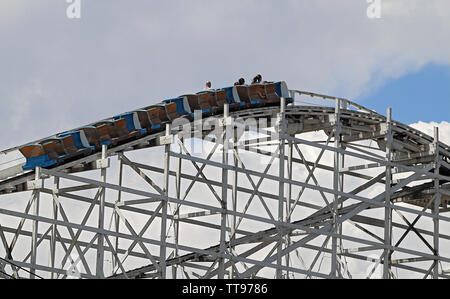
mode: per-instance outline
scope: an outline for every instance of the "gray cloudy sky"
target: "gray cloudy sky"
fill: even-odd
[[[71,20],[66,17],[67,2],[63,0],[1,0],[0,5],[0,95],[1,103],[0,117],[3,128],[0,148],[5,149],[119,113],[202,88],[205,80],[210,79],[216,87],[232,84],[240,76],[250,77],[261,72],[266,79],[286,80],[291,88],[330,93],[354,98],[370,92],[386,80],[397,77],[431,62],[450,65],[450,1],[444,0],[382,0],[382,19],[369,19],[366,14],[367,0],[323,0],[311,1],[289,0],[249,0],[241,1],[197,0],[193,1],[171,0],[160,1],[148,0],[81,0],[81,19]]]

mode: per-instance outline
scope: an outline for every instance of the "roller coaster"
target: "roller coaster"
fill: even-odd
[[[448,205],[450,198],[450,147],[440,141],[437,128],[432,137],[392,119],[391,109],[384,116],[347,99],[291,89],[283,81],[207,90],[171,99],[0,152],[0,277],[7,278],[257,278],[449,278],[450,248]],[[202,151],[193,150],[200,144]]]

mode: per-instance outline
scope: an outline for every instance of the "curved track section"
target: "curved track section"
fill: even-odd
[[[345,99],[292,90],[291,96],[329,101],[331,105],[311,106],[297,105],[257,108],[224,113],[213,118],[194,120],[130,142],[47,169],[23,171],[18,164],[0,172],[0,236],[2,240],[0,274],[7,278],[33,277],[132,278],[356,278],[376,277],[393,278],[411,277],[448,278],[450,238],[445,232],[449,230],[450,172],[450,147],[438,141],[438,132],[432,137]]]

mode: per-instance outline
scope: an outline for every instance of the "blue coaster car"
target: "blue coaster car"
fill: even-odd
[[[147,129],[146,128],[142,128],[140,123],[139,121],[138,114],[135,112],[128,112],[130,113],[126,113],[115,116],[112,118],[115,120],[125,119],[126,121],[126,127],[128,131],[137,131],[141,133],[142,135],[147,133]]]
[[[177,98],[163,100],[164,105],[165,104],[172,103],[176,103],[177,107],[177,109],[176,110],[179,115],[188,115],[192,113],[192,111],[186,98],[182,96]]]
[[[231,86],[233,87],[227,87],[219,89],[216,92],[216,97],[221,99],[225,98],[226,102],[230,105],[229,106],[230,111],[234,111],[238,110],[242,107],[245,106],[245,103],[241,103],[235,86]]]
[[[57,164],[57,162],[55,159],[51,159],[45,152],[43,146],[40,144],[28,144],[18,149],[23,155],[26,159],[26,164],[21,167],[25,170],[32,170],[38,167],[48,167]]]

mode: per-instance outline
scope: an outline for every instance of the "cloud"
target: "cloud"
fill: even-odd
[[[420,121],[417,123],[411,124],[410,126],[425,133],[426,134],[432,137],[434,137],[434,129],[435,127],[439,128],[439,138],[440,142],[442,142],[448,145],[450,145],[450,123],[445,121],[444,121],[440,123],[432,122],[428,123]]]
[[[2,148],[21,144],[76,126],[156,102],[164,98],[176,96],[201,89],[207,79],[212,80],[215,87],[229,85],[242,75],[248,78],[260,72],[268,79],[284,79],[294,88],[326,92],[351,97],[370,92],[386,80],[397,77],[431,62],[450,65],[450,38],[445,29],[450,27],[450,3],[444,0],[422,1],[417,0],[399,1],[383,0],[382,20],[369,20],[366,15],[367,3],[359,0],[329,1],[228,1],[143,1],[128,3],[125,10],[122,1],[82,1],[82,19],[70,21],[66,16],[67,2],[39,1],[18,1],[2,1],[2,13],[11,12],[11,17],[1,19],[0,38],[5,41],[0,53],[4,65],[0,71],[2,107],[0,114],[3,123],[20,123],[20,128],[2,132],[4,142]],[[40,106],[37,98],[31,105],[23,93],[31,82],[39,82],[42,93],[47,96],[44,107]],[[41,107],[43,114],[35,115],[36,107]]]

